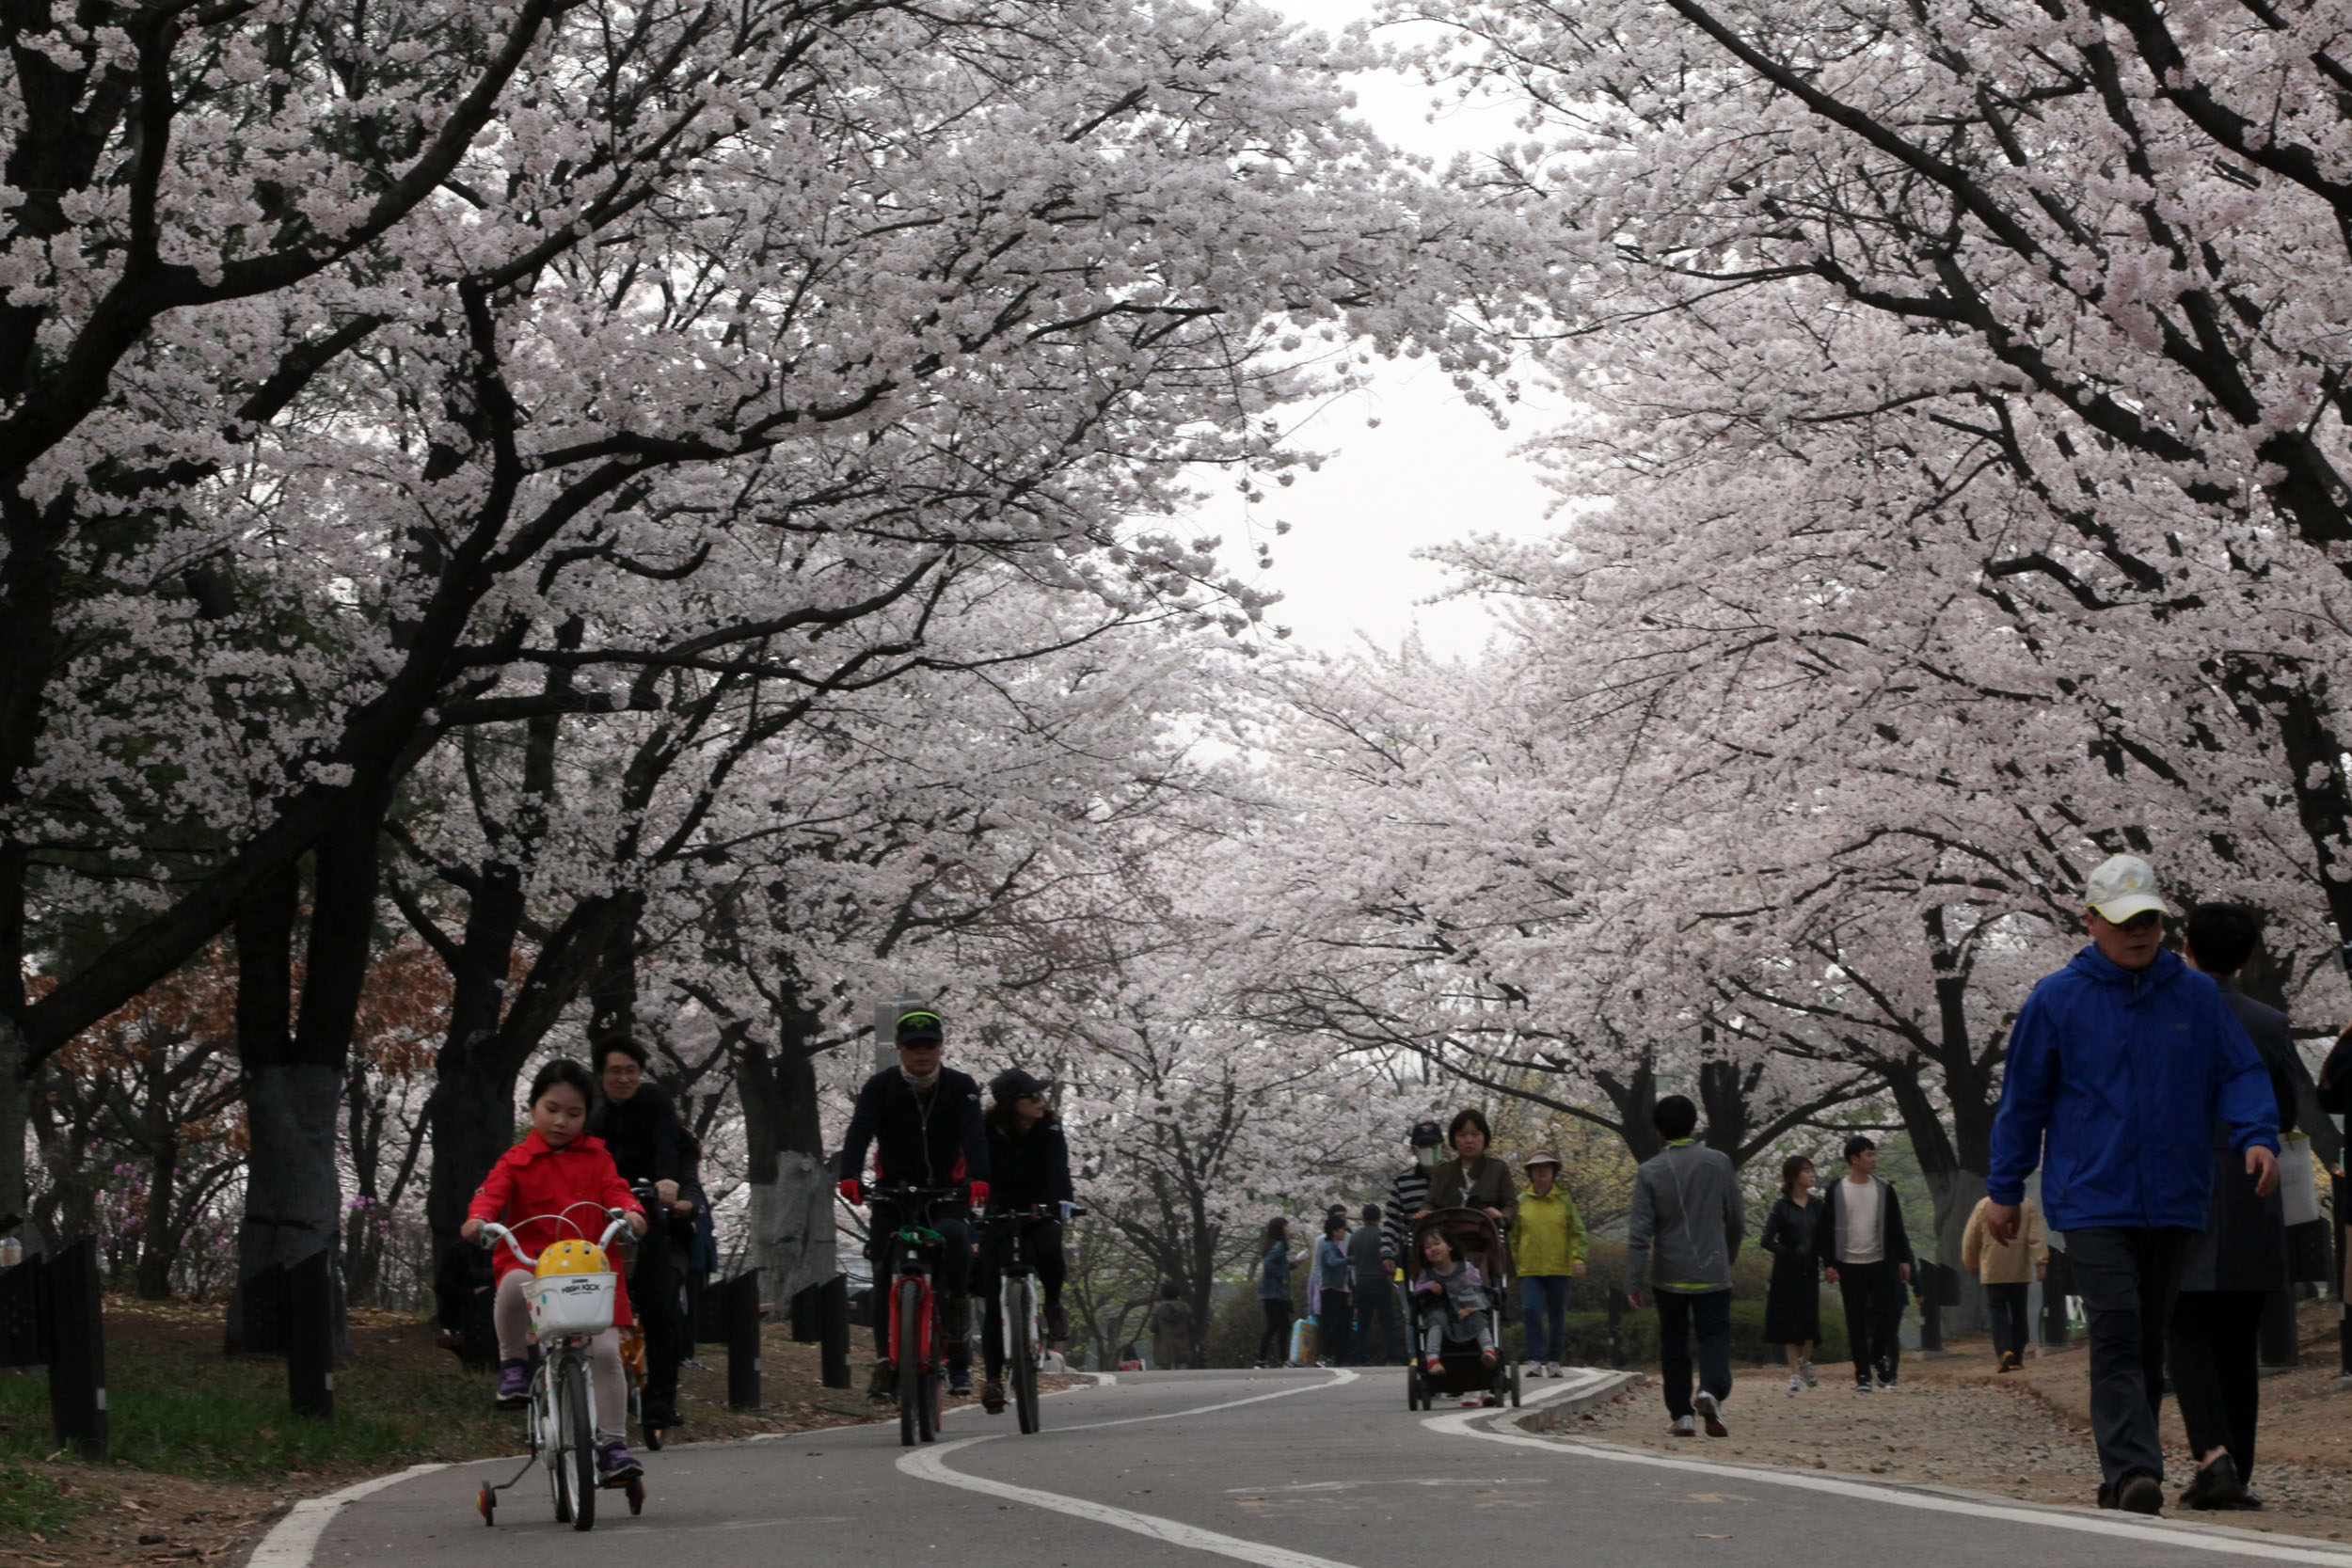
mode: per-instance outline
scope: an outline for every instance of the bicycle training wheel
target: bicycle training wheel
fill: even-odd
[[[921,1386],[923,1355],[921,1342],[921,1286],[917,1280],[903,1280],[898,1289],[896,1350],[898,1357],[896,1371],[902,1446],[913,1447],[918,1440],[918,1426],[922,1424],[923,1392]]]
[[[595,1430],[588,1394],[586,1367],[580,1359],[574,1357],[566,1360],[559,1387],[558,1412],[564,1449],[559,1469],[571,1509],[573,1528],[584,1531],[594,1527],[596,1490]]]
[[[1020,1432],[1033,1434],[1040,1430],[1037,1358],[1038,1350],[1030,1336],[1034,1320],[1033,1286],[1025,1275],[1011,1291],[1014,1309],[1009,1322],[1011,1341],[1009,1356]]]

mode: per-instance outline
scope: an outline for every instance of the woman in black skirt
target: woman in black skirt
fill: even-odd
[[[1819,1267],[1814,1253],[1814,1233],[1823,1207],[1813,1196],[1817,1177],[1812,1161],[1794,1155],[1783,1162],[1782,1195],[1775,1202],[1763,1228],[1759,1243],[1774,1258],[1765,1312],[1765,1339],[1783,1345],[1790,1370],[1788,1388],[1792,1395],[1819,1383],[1810,1356],[1820,1331]]]

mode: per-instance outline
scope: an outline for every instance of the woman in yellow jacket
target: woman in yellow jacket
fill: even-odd
[[[1560,1377],[1569,1280],[1585,1274],[1586,1234],[1573,1201],[1556,1183],[1561,1163],[1550,1152],[1537,1152],[1523,1163],[1530,1189],[1519,1196],[1516,1219],[1509,1236],[1515,1272],[1519,1277],[1525,1312],[1526,1358],[1535,1368],[1532,1375]]]
[[[2017,1228],[2009,1242],[1994,1241],[1985,1225],[1990,1199],[1981,1199],[1970,1215],[1963,1239],[1963,1266],[1977,1274],[1987,1291],[1987,1307],[2000,1372],[2021,1370],[2023,1350],[2027,1342],[2027,1294],[2030,1282],[2045,1279],[2049,1248],[2042,1215],[2030,1196],[2024,1201]]]

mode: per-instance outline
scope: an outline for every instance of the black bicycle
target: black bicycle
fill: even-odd
[[[1039,1366],[1046,1345],[1035,1262],[1028,1248],[1028,1235],[1035,1225],[1052,1216],[1044,1207],[1035,1206],[1019,1210],[990,1210],[981,1222],[1003,1237],[997,1307],[1005,1363],[1012,1383],[1020,1433],[1027,1435],[1041,1429],[1038,1380]],[[1084,1216],[1085,1209],[1073,1204],[1069,1218]]]

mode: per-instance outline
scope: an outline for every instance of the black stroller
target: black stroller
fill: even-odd
[[[1506,1397],[1514,1409],[1521,1403],[1519,1365],[1503,1358],[1499,1340],[1507,1288],[1508,1257],[1497,1224],[1481,1210],[1456,1208],[1431,1212],[1415,1219],[1412,1229],[1411,1264],[1406,1271],[1411,1357],[1408,1368],[1408,1408],[1430,1409],[1436,1398],[1479,1395],[1487,1406],[1501,1406]],[[1497,1339],[1497,1362],[1491,1370],[1484,1365],[1478,1343],[1441,1337],[1438,1370],[1427,1371],[1423,1358],[1427,1329],[1435,1314],[1446,1310],[1443,1299],[1410,1290],[1411,1282],[1422,1270],[1423,1237],[1433,1229],[1441,1230],[1458,1259],[1469,1261],[1479,1272]]]

